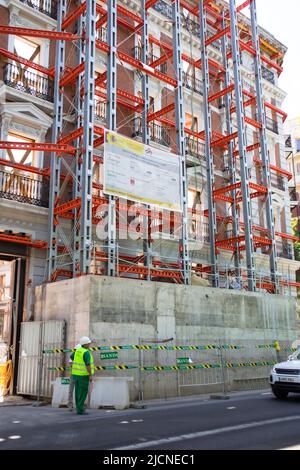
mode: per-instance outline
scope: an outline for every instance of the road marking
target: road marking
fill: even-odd
[[[9,436],[8,439],[17,440],[15,439],[19,439],[22,437],[19,435],[11,435],[13,436]]]
[[[227,407],[228,410],[232,410],[237,408],[233,406],[234,407]]]
[[[170,444],[170,443],[199,438],[223,433],[236,431],[258,427],[285,422],[300,420],[300,415],[294,415],[296,416],[285,417],[261,421],[226,427],[204,431],[197,432],[188,434],[184,434],[176,436],[150,441],[143,443],[136,443],[131,445],[109,449],[112,450],[126,450],[143,448],[152,447],[158,446],[164,444]]]
[[[270,395],[273,393],[269,392],[263,392],[265,393],[261,393],[261,395]]]
[[[136,423],[145,421],[143,419],[139,419],[137,420],[131,420],[131,422]]]
[[[127,424],[130,422],[128,421],[121,421],[120,424]]]
[[[0,442],[4,442],[6,440],[4,438],[0,438]]]
[[[20,421],[13,421],[14,424],[20,423]]]

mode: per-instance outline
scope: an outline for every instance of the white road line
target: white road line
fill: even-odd
[[[261,395],[270,395],[273,393],[271,392],[265,392],[261,393]]]
[[[126,450],[144,448],[156,446],[159,446],[163,444],[170,444],[170,443],[199,438],[229,432],[236,431],[258,427],[266,426],[267,425],[280,423],[298,420],[300,420],[300,415],[293,416],[267,420],[226,427],[204,431],[197,432],[188,434],[184,434],[172,437],[167,438],[163,438],[158,440],[149,441],[144,443],[138,443],[122,447],[118,447],[109,450]]]
[[[231,407],[227,407],[228,410],[232,410],[237,408],[233,406]]]

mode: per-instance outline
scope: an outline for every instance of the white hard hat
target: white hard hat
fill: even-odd
[[[88,344],[92,342],[89,338],[90,337],[84,336],[81,338],[80,339],[80,345],[83,345]]]
[[[80,348],[81,346],[82,345],[78,343],[75,347],[74,349],[76,350]]]

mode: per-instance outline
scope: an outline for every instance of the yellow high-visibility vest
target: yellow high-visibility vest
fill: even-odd
[[[72,363],[72,369],[71,371],[72,375],[83,376],[88,376],[89,374],[86,364],[85,364],[83,356],[84,356],[85,352],[88,352],[90,356],[90,362],[91,372],[93,376],[95,370],[94,367],[94,362],[92,354],[86,349],[82,347],[78,348],[75,352],[74,359]]]

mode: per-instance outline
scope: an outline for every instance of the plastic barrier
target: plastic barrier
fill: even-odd
[[[122,410],[128,408],[130,403],[129,398],[129,390],[128,383],[134,379],[131,377],[95,377],[93,386],[91,384],[91,391],[86,400],[86,404],[89,408],[96,409],[103,407],[114,407],[115,409]],[[58,378],[53,382],[54,388],[52,398],[52,407],[56,407],[67,406],[68,402],[69,388],[69,378]],[[75,406],[74,394],[73,396],[73,405]]]

